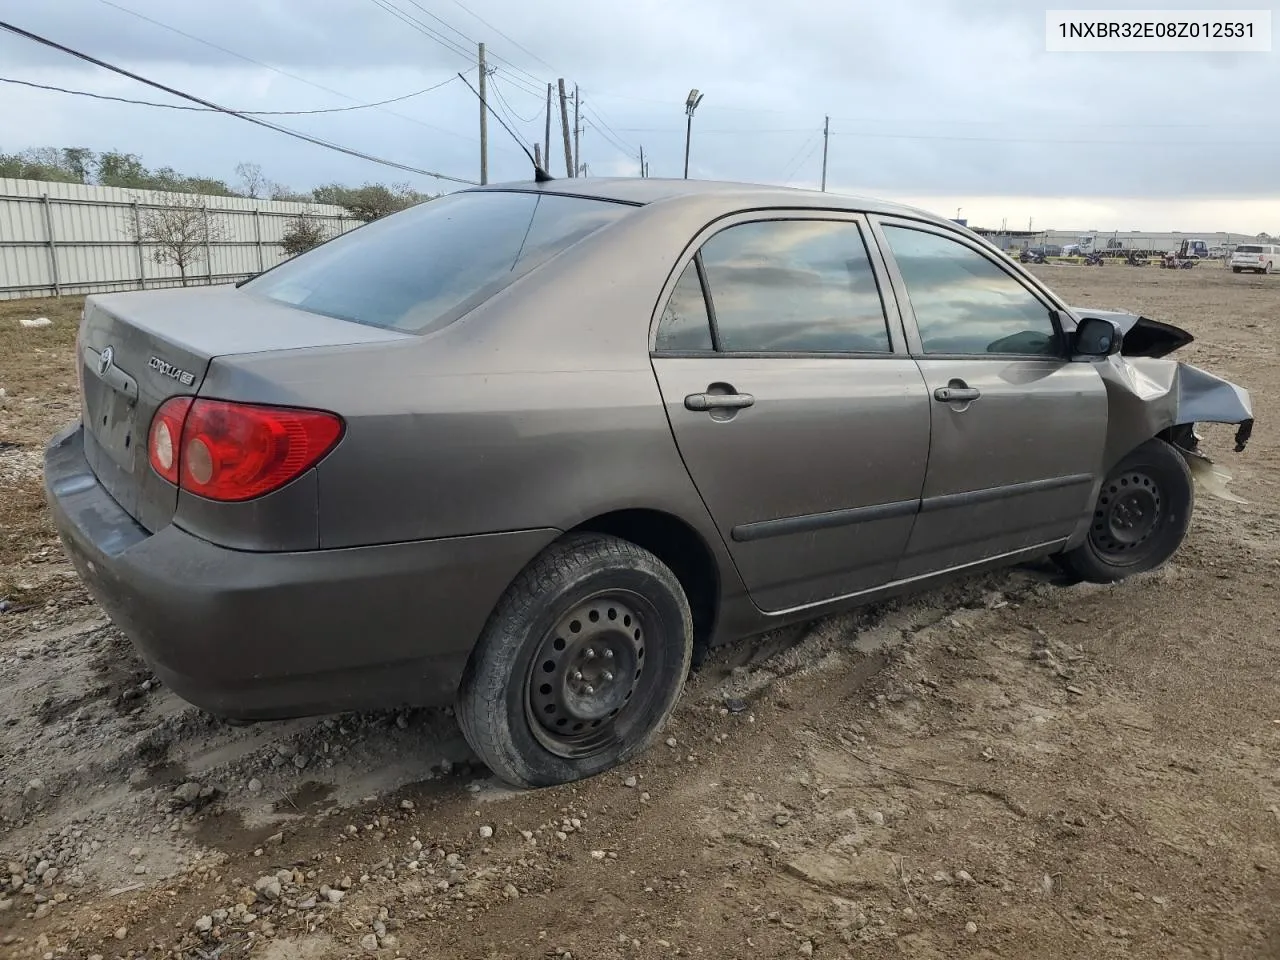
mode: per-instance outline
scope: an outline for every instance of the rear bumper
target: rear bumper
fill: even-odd
[[[79,424],[54,437],[45,454],[45,490],[62,543],[86,586],[163,682],[188,701],[215,714],[246,719],[262,719],[410,705],[433,705],[451,701],[472,648],[498,598],[524,565],[559,534],[547,529],[355,548],[284,553],[250,553],[219,547],[170,525],[153,534],[138,525],[97,482],[85,459]]]

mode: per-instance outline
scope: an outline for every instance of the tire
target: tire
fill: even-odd
[[[1233,273],[1237,274],[1241,273],[1242,269],[1243,268],[1237,267],[1233,267],[1231,268]]]
[[[1264,275],[1268,275],[1271,271],[1271,267],[1270,263],[1266,263],[1260,272]]]
[[[502,596],[472,655],[459,689],[457,714],[463,734],[474,751],[499,778],[517,787],[546,787],[587,778],[609,770],[649,748],[674,709],[691,665],[693,631],[690,607],[676,575],[653,554],[629,542],[605,535],[574,535],[554,544],[533,560]]]
[[[1082,545],[1058,555],[1059,566],[1079,579],[1096,583],[1112,583],[1162,566],[1177,551],[1185,536],[1194,506],[1194,487],[1188,464],[1171,444],[1152,438],[1124,457],[1112,470],[1101,487],[1088,537]]]

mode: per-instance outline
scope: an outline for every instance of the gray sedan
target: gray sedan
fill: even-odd
[[[82,578],[163,681],[195,705],[228,717],[260,719],[405,705],[453,703],[472,748],[504,780],[537,787],[593,776],[651,744],[674,707],[691,663],[712,645],[935,583],[942,577],[1051,555],[1077,578],[1109,582],[1164,564],[1183,540],[1192,507],[1197,420],[1236,423],[1242,449],[1253,422],[1247,393],[1213,375],[1162,357],[1191,339],[1184,331],[1139,316],[1074,310],[993,246],[946,219],[897,205],[810,192],[683,181],[578,179],[467,190],[374,222],[233,287],[91,296],[79,332],[82,419],[53,440],[46,454],[46,488],[63,541]]]

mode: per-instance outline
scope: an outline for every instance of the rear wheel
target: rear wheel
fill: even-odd
[[[1242,272],[1242,268],[1233,266],[1232,268],[1232,272],[1238,274]]]
[[[693,635],[691,611],[679,582],[669,568],[650,552],[613,536],[574,536],[551,546],[517,578],[498,605],[477,646],[460,687],[457,712],[462,730],[475,753],[502,779],[516,786],[541,787],[569,782],[602,773],[644,750],[656,737],[675,706],[690,666]]]
[[[1060,565],[1083,580],[1100,583],[1114,582],[1161,566],[1176,552],[1186,533],[1194,503],[1194,489],[1190,471],[1181,454],[1165,441],[1152,439],[1135,449],[1115,466],[1102,485],[1087,540],[1078,547],[1059,556]]]

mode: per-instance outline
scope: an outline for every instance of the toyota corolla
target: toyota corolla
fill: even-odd
[[[66,548],[86,584],[164,682],[195,705],[229,718],[262,719],[371,708],[454,703],[468,742],[499,776],[522,786],[558,784],[611,769],[651,743],[675,705],[692,660],[714,644],[931,584],[943,577],[1050,555],[1078,578],[1107,583],[1166,563],[1188,531],[1200,421],[1235,423],[1241,450],[1254,422],[1245,390],[1164,356],[1191,339],[1181,329],[1130,314],[1075,309],[968,229],[913,208],[822,193],[685,181],[587,179],[478,188],[434,200],[334,239],[239,286],[90,296],[78,343],[83,417],[53,440],[46,454],[46,490]]]

